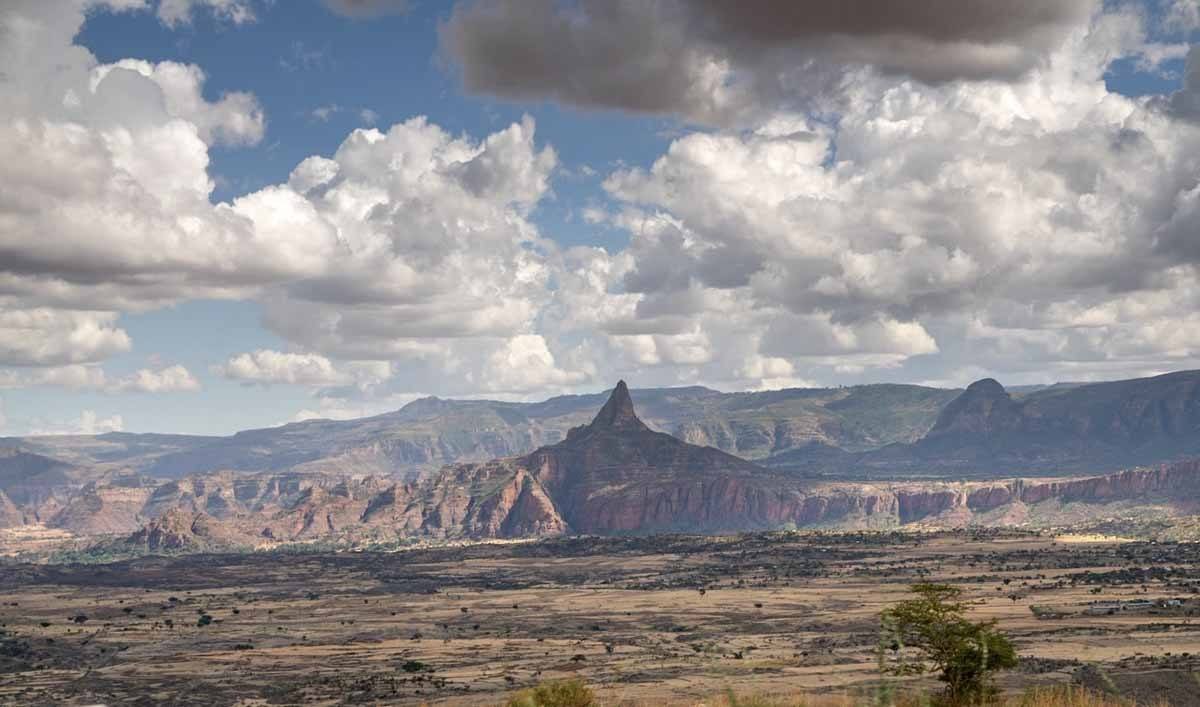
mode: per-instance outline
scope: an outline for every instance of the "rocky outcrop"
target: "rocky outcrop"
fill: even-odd
[[[127,537],[122,544],[125,548],[135,548],[150,552],[195,552],[254,547],[261,539],[242,533],[236,526],[216,519],[203,513],[195,513],[180,509],[173,509],[150,521]]]
[[[986,379],[972,384],[960,397],[948,404],[929,433],[912,447],[913,455],[922,462],[976,468],[1003,473],[1052,470],[1111,469],[1200,453],[1200,373],[1184,372],[1150,378],[1049,389],[1015,400],[994,380]]]
[[[92,483],[71,496],[68,502],[49,518],[47,526],[70,531],[80,535],[100,535],[128,533],[138,528],[144,518],[142,510],[154,491],[150,487],[119,484],[102,484]]]
[[[1013,397],[996,381],[988,378],[974,383],[942,410],[927,434],[912,444],[897,443],[861,453],[831,452],[819,446],[798,447],[764,461],[769,465],[798,472],[845,478],[893,478],[916,475],[949,478],[989,478],[1024,475],[1060,475],[1112,471],[1129,467],[1185,459],[1200,455],[1200,372],[1190,371],[1149,378],[1102,383],[1053,386]]]
[[[761,467],[720,450],[691,444],[652,429],[637,415],[630,392],[622,381],[590,423],[569,429],[563,440],[523,456],[448,466],[418,482],[294,473],[246,475],[229,472],[195,476],[150,487],[128,480],[122,485],[90,485],[64,505],[55,518],[57,524],[84,534],[122,532],[148,518],[155,536],[138,536],[138,542],[176,543],[185,523],[193,534],[201,526],[207,534],[266,540],[442,538],[483,539],[575,534],[742,531],[788,527],[884,528],[916,523],[934,526],[1023,522],[1039,507],[1041,523],[1058,507],[1080,504],[1100,514],[1109,503],[1193,513],[1200,494],[1200,461],[1194,460],[1080,478],[960,482],[853,483],[816,481]],[[992,381],[975,385],[939,420],[935,437],[989,439],[1021,427],[1013,415],[1023,408]]]
[[[619,384],[592,424],[572,429],[562,443],[546,447],[520,458],[487,465],[460,465],[448,473],[456,488],[476,487],[501,475],[506,481],[496,487],[512,489],[524,483],[546,495],[538,511],[553,519],[553,532],[611,534],[673,531],[710,532],[801,526],[891,526],[939,519],[948,524],[965,524],[977,515],[1015,504],[1036,504],[1046,500],[1101,504],[1119,500],[1151,498],[1192,499],[1200,488],[1200,468],[1192,462],[1081,479],[976,483],[927,482],[884,484],[813,483],[772,472],[711,448],[702,448],[653,431],[638,419],[626,387]],[[993,381],[975,386],[942,427],[946,434],[988,434],[1013,427],[1013,400]],[[506,520],[499,524],[461,523],[460,530],[467,535],[487,537],[535,534],[536,522],[521,520],[525,512],[513,503],[516,493],[490,495],[489,517],[501,513]],[[471,495],[464,492],[458,503],[464,522]]]
[[[1002,438],[1019,430],[1022,424],[1022,415],[1020,407],[998,381],[988,378],[972,383],[963,393],[944,408],[932,428],[920,442],[928,448],[943,445],[951,447],[977,445],[990,446],[991,441]]]
[[[0,490],[0,529],[17,527],[25,524],[25,515],[16,504],[12,502],[4,492]]]

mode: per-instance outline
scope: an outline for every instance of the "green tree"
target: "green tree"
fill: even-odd
[[[973,622],[965,618],[966,604],[960,601],[961,590],[945,584],[922,583],[911,586],[916,598],[903,601],[881,613],[881,667],[890,674],[907,675],[937,672],[939,680],[947,684],[942,703],[956,706],[982,703],[995,692],[991,679],[996,671],[1017,665],[1017,657],[1011,641],[995,628],[995,621]],[[905,648],[916,649],[919,659],[910,660]],[[894,656],[890,661],[882,658],[887,650]]]

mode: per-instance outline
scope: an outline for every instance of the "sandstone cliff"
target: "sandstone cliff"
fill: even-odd
[[[1200,461],[1186,461],[1081,478],[968,482],[824,483],[764,468],[711,447],[693,445],[650,428],[639,418],[627,387],[621,382],[591,422],[571,429],[563,440],[525,455],[486,462],[449,465],[420,481],[398,481],[376,477],[350,478],[311,473],[245,474],[226,472],[193,476],[152,486],[126,479],[122,484],[88,486],[62,506],[53,522],[83,534],[126,532],[148,520],[151,536],[140,531],[130,542],[168,545],[199,527],[208,535],[279,541],[320,539],[379,540],[410,538],[512,538],[567,534],[613,534],[679,531],[706,533],[791,527],[884,528],[916,523],[937,526],[1050,523],[1063,508],[1087,515],[1102,515],[1112,505],[1158,513],[1193,513],[1200,494]],[[973,386],[964,400],[948,408],[933,437],[996,436],[1023,424],[1016,419],[1024,408],[991,382]]]

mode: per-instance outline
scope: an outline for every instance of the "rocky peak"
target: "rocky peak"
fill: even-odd
[[[594,430],[639,431],[650,429],[637,417],[628,388],[625,382],[621,379],[617,384],[608,400],[591,423],[590,428]]]
[[[1010,397],[1003,385],[993,378],[985,378],[974,382],[969,385],[964,392],[964,395],[979,398],[1006,398]]]
[[[943,410],[926,439],[955,435],[989,436],[1019,428],[1021,418],[1020,407],[1000,383],[992,378],[985,378],[971,384],[960,396],[949,403]]]

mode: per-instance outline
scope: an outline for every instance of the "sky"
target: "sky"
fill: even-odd
[[[346,418],[381,413],[427,395],[525,400],[607,389],[620,377],[635,387],[695,385],[738,390],[896,382],[958,387],[987,376],[1009,385],[1126,378],[1200,367],[1200,48],[1200,0],[927,0],[923,3],[683,0],[8,0],[0,5],[0,436],[134,431],[220,434],[317,417]]]

